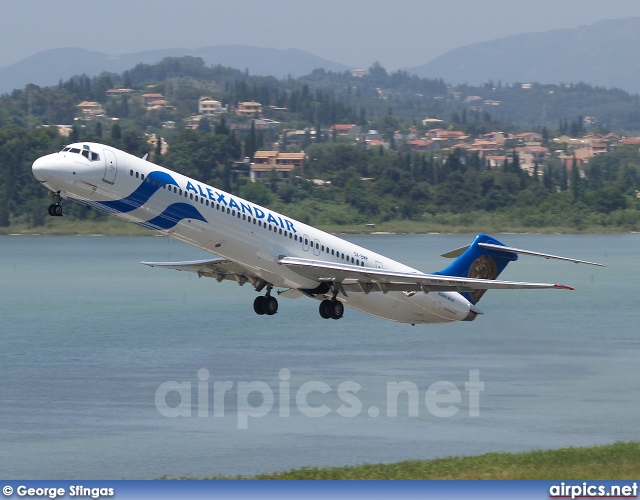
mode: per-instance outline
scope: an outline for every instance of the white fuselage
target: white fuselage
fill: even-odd
[[[309,290],[315,289],[320,283],[304,277],[278,262],[281,257],[298,257],[403,272],[416,272],[415,269],[325,232],[165,168],[111,147],[94,143],[79,143],[36,160],[32,169],[37,179],[51,191],[149,228],[219,256],[235,261],[275,287]],[[409,293],[401,292],[383,293],[377,290],[370,293],[349,293],[338,297],[345,305],[378,317],[411,324],[448,322],[463,320],[469,316],[471,305],[462,295],[454,292]]]

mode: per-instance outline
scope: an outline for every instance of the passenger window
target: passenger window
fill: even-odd
[[[180,188],[179,190],[179,194],[181,197],[182,193],[182,191]]]
[[[140,177],[143,181],[145,178],[144,173],[143,175],[142,173]]]
[[[135,175],[136,178],[139,178],[139,172],[136,172]]]
[[[279,229],[279,234],[282,235],[283,233],[282,229],[280,227]]]

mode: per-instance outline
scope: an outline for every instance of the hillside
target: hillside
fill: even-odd
[[[186,55],[202,58],[205,63],[210,66],[220,65],[239,69],[254,74],[279,78],[285,78],[290,75],[296,77],[308,74],[318,68],[340,72],[349,69],[345,66],[326,60],[304,51],[296,49],[274,49],[235,45],[201,47],[196,49],[179,48],[155,50],[123,54],[115,56],[77,48],[63,48],[47,50],[36,54],[14,64],[0,68],[0,94],[7,93],[31,83],[41,86],[55,85],[76,75],[84,74],[90,77],[99,75],[103,72],[121,73],[141,63],[154,64],[166,57],[180,57]]]
[[[240,477],[235,479],[302,480],[439,480],[447,479],[460,480],[528,480],[589,479],[612,480],[635,479],[640,471],[640,446],[637,442],[619,443],[588,447],[573,447],[554,450],[534,451],[522,453],[488,453],[480,456],[460,457],[451,457],[433,460],[400,462],[392,464],[368,464],[357,466],[326,468],[306,468],[269,474],[263,474],[248,478]],[[231,479],[215,477],[211,479]]]
[[[454,85],[461,84],[480,85],[488,81],[507,83],[522,82],[537,82],[550,84],[584,82],[592,85],[618,88],[635,93],[640,92],[640,72],[634,63],[640,55],[640,18],[623,19],[603,21],[573,29],[566,29],[537,33],[526,33],[460,47],[444,54],[425,65],[406,70],[421,77],[440,78]]]

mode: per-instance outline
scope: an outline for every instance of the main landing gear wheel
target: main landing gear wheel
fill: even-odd
[[[259,315],[273,315],[277,312],[278,308],[278,302],[276,298],[270,295],[264,296],[258,296],[254,301],[253,308],[254,306],[254,312]]]
[[[342,318],[344,311],[344,307],[343,303],[335,299],[333,300],[325,299],[320,303],[319,310],[320,316],[324,319],[338,319]]]
[[[264,315],[265,313],[264,307],[265,297],[263,296],[259,296],[255,298],[253,306],[254,308],[254,312],[259,315]]]
[[[49,205],[48,212],[50,216],[61,217],[62,215],[62,206],[58,203],[54,203],[54,204]]]

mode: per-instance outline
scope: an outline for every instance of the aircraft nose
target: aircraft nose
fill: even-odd
[[[53,174],[52,172],[53,168],[52,162],[51,155],[46,155],[48,156],[41,157],[34,161],[32,168],[32,172],[36,179],[40,182],[44,182],[48,181],[52,178]]]

